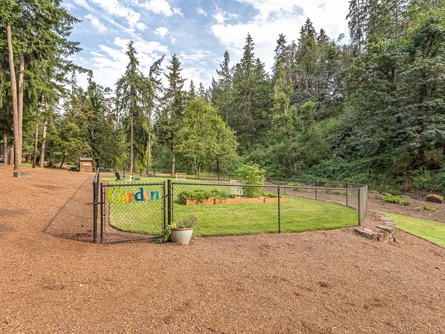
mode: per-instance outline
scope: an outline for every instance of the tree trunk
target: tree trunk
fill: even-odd
[[[18,122],[19,140],[19,146],[20,162],[21,162],[23,135],[22,137],[23,115],[23,111],[24,89],[24,81],[25,59],[23,49],[20,53],[19,75],[18,84],[18,116],[19,124]],[[26,9],[24,2],[22,2],[22,20]],[[21,36],[22,41],[25,41],[25,31],[22,27]]]
[[[45,112],[43,128],[42,139],[41,155],[39,167],[42,168],[44,168],[45,153],[46,140],[47,121],[47,117],[48,103],[49,102],[45,101]]]
[[[61,170],[63,167],[64,162],[66,157],[66,156],[64,153],[63,159],[61,163],[60,168]],[[97,166],[98,166],[97,162],[96,165]]]
[[[14,165],[14,155],[15,157],[14,147],[12,144],[9,148],[8,152],[9,156],[9,157],[8,161],[9,165]]]
[[[14,62],[12,41],[11,28],[9,24],[6,26],[7,34],[7,39],[9,59],[10,71],[11,83],[12,93],[13,115],[14,144],[16,148],[14,151],[14,171],[21,171],[21,150],[19,146],[21,142],[20,138],[19,123],[19,119],[17,99],[17,88],[15,71]]]
[[[32,168],[35,168],[36,166],[37,151],[38,141],[38,114],[39,110],[37,105],[36,112],[36,122],[35,135],[34,152],[33,159],[33,163]]]
[[[7,135],[5,134],[3,134],[3,147],[4,161],[3,165],[5,166],[8,165],[9,159],[8,155],[9,151],[8,153]]]
[[[174,139],[174,135],[173,133],[172,144],[172,170],[171,175],[174,176],[175,174],[175,152]]]
[[[131,149],[130,160],[131,158],[130,165],[130,175],[132,175],[133,171],[133,129],[134,131],[133,124],[133,112],[132,110],[131,119]]]
[[[201,162],[199,162],[198,165],[198,179],[202,178],[201,177]]]
[[[150,163],[151,151],[151,109],[149,112],[149,116],[148,133],[148,149],[147,166],[147,177],[149,174]]]

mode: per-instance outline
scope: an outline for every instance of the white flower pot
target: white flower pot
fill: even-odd
[[[191,228],[175,228],[171,230],[171,234],[170,239],[173,242],[184,244],[189,244],[190,241],[193,234],[193,227]]]

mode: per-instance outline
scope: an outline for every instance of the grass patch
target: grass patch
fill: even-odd
[[[273,233],[278,233],[278,203],[236,204],[202,205],[189,206],[179,204],[178,196],[181,192],[202,189],[209,191],[216,190],[223,192],[230,193],[228,186],[175,185],[173,197],[173,222],[179,221],[191,215],[196,216],[199,221],[193,233],[197,236],[213,236]],[[280,204],[281,220],[281,232],[299,232],[311,230],[336,229],[358,225],[357,211],[341,205],[292,196],[285,196],[288,202]],[[161,232],[163,224],[162,198],[160,186],[147,186],[143,190],[159,190],[160,200],[110,204],[109,213],[110,225],[120,230],[155,235]],[[161,182],[167,180],[160,178],[142,178],[140,183],[149,182]],[[136,186],[129,189],[122,188],[121,192],[138,192],[140,188]],[[202,181],[192,180],[197,183],[208,183],[208,181]],[[114,178],[105,180],[115,183]]]
[[[404,231],[421,238],[431,242],[442,247],[445,247],[445,224],[443,223],[405,216],[391,213],[383,212],[394,220],[397,224],[397,228]]]

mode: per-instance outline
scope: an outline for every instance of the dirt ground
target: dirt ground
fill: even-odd
[[[445,223],[445,203],[433,203],[415,199],[411,198],[407,196],[401,196],[405,201],[409,201],[412,203],[408,206],[403,206],[400,204],[390,203],[386,203],[379,199],[375,199],[375,195],[383,196],[376,191],[370,191],[369,196],[368,204],[370,209],[380,211],[393,213],[408,216]],[[423,205],[431,205],[435,207],[438,211],[436,212],[432,212],[428,210],[415,211],[414,208],[422,206]]]
[[[355,234],[353,228],[292,234],[270,234],[246,236],[198,238],[189,246],[143,242],[97,245],[91,243],[92,219],[92,175],[49,170],[32,170],[32,179],[13,179],[10,167],[0,167],[0,187],[2,194],[0,205],[0,333],[137,333],[445,333],[445,249],[400,231],[396,233],[401,243],[384,244],[367,240]],[[365,224],[374,224],[378,218],[372,212]],[[372,199],[370,209],[376,209]],[[392,211],[382,206],[379,210]]]

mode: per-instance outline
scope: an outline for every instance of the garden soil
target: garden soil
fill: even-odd
[[[11,167],[0,167],[0,187],[2,194],[0,205],[0,333],[297,333],[445,333],[445,249],[397,230],[398,243],[388,244],[370,241],[357,235],[353,228],[290,234],[270,234],[243,236],[199,238],[187,246],[144,242],[98,245],[92,243],[92,175],[58,170],[33,170],[31,179],[13,179]],[[365,225],[377,224],[378,216],[371,212]],[[376,207],[371,199],[370,208],[393,212],[387,207]]]

